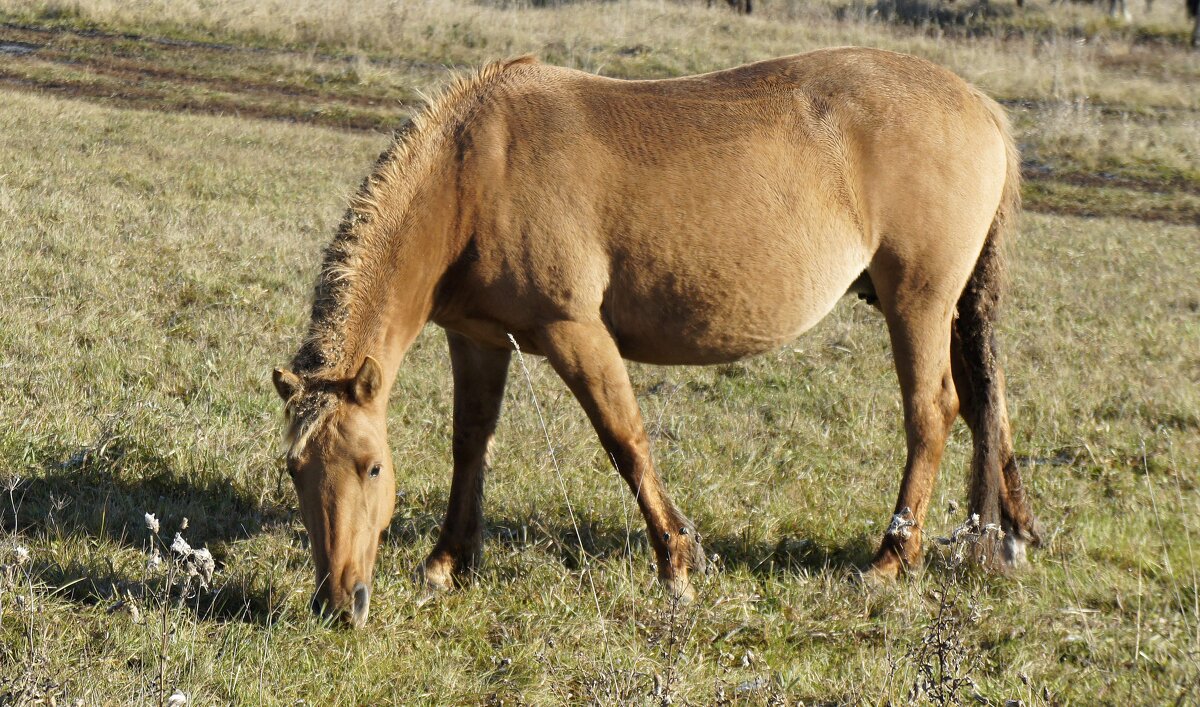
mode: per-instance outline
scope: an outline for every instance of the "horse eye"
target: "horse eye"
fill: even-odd
[[[381,464],[377,463],[370,468],[369,475],[372,478],[378,477],[381,472]]]

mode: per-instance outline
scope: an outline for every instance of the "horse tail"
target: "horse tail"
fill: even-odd
[[[957,314],[952,331],[953,365],[963,414],[972,430],[974,447],[969,483],[969,501],[971,512],[978,514],[981,525],[993,523],[1001,527],[1007,535],[1003,559],[1012,564],[1022,560],[1024,541],[1038,543],[1040,538],[1017,470],[1005,400],[1004,376],[1000,361],[996,330],[1000,305],[1007,283],[1005,243],[1011,236],[1020,207],[1020,157],[1002,108],[989,98],[978,93],[1004,141],[1007,164],[1002,196],[974,269],[957,303]],[[990,558],[996,554],[983,548]]]
[[[1186,4],[1188,17],[1193,18],[1195,22],[1191,40],[1191,47],[1200,49],[1200,0],[1187,0]]]

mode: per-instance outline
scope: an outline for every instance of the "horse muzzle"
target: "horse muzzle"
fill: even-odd
[[[333,603],[320,596],[320,592],[313,595],[310,607],[314,614],[323,619],[334,620],[352,628],[360,628],[365,625],[369,615],[369,608],[371,591],[369,586],[363,582],[356,583],[348,601]]]

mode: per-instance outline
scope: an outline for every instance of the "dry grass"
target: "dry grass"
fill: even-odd
[[[870,8],[828,0],[800,5],[767,4],[763,15],[747,18],[690,4],[656,2],[576,3],[544,8],[515,5],[396,2],[355,3],[353,10],[327,3],[287,3],[277,6],[238,0],[219,3],[159,2],[113,3],[99,1],[6,5],[0,2],[10,26],[0,29],[0,40],[37,47],[27,55],[0,57],[0,84],[18,88],[50,90],[125,106],[286,119],[357,129],[385,131],[396,125],[421,93],[431,91],[445,79],[444,66],[474,66],[489,58],[531,52],[549,61],[620,77],[674,76],[835,44],[858,43],[916,53],[949,66],[1009,104],[1034,181],[1053,177],[1068,186],[1135,188],[1136,194],[1078,194],[1078,189],[1043,184],[1026,195],[1030,208],[1074,213],[1140,216],[1186,224],[1200,219],[1200,150],[1196,139],[1200,100],[1200,64],[1159,29],[1183,23],[1182,9],[1164,1],[1130,25],[1109,21],[1095,9],[1061,4],[1041,5],[1019,12],[1002,3],[981,14],[972,6],[930,5],[960,16],[944,24],[888,25]]]
[[[972,661],[973,691],[996,703],[1187,703],[1199,700],[1200,613],[1194,541],[1200,509],[1200,294],[1195,226],[1030,213],[1014,253],[1014,289],[1004,326],[1015,434],[1048,541],[1026,572],[1008,579],[966,573],[943,559],[894,587],[870,592],[846,580],[869,556],[891,509],[903,455],[899,404],[882,324],[873,310],[847,299],[814,331],[780,352],[735,365],[701,369],[633,367],[632,373],[667,484],[719,556],[694,608],[671,607],[656,588],[641,521],[575,403],[546,365],[530,358],[530,385],[514,369],[488,487],[488,556],[472,586],[420,607],[407,573],[433,544],[448,492],[450,377],[438,331],[423,334],[401,372],[388,420],[401,480],[397,514],[382,552],[370,629],[356,634],[320,626],[307,612],[311,564],[280,461],[278,405],[266,374],[294,352],[319,254],[351,190],[384,144],[382,135],[249,120],[127,110],[6,91],[0,104],[0,302],[0,480],[21,479],[0,495],[0,702],[42,698],[98,704],[154,702],[180,689],[192,703],[465,704],[904,702],[921,676],[920,646],[952,588],[968,599],[954,637]],[[1115,169],[1193,194],[1197,92],[1175,51],[1130,43],[1122,50],[1047,44],[1028,38],[967,40],[832,16],[830,6],[771,8],[765,20],[657,3],[582,4],[547,10],[410,3],[372,5],[361,23],[322,22],[318,4],[269,5],[106,4],[91,0],[53,21],[119,23],[270,46],[324,42],[295,80],[339,46],[396,91],[436,80],[426,63],[464,63],[530,48],[609,73],[663,75],[846,40],[907,48],[940,58],[984,85],[1037,103],[1018,111],[1025,140],[1058,169]],[[187,540],[218,558],[212,589],[184,594],[145,566],[152,540],[142,518],[155,512],[168,539],[188,517]],[[935,509],[961,499],[970,440],[960,425],[951,441]],[[1024,66],[1042,46],[1076,72],[1057,95]],[[1142,77],[1101,61],[1122,52],[1163,51],[1163,71]],[[568,497],[558,491],[532,398],[543,407]],[[1116,102],[1071,103],[1073,92],[1094,86]],[[962,512],[934,512],[933,535],[959,525]],[[1045,10],[1056,23],[1087,17],[1079,7]],[[1114,144],[1154,159],[1132,164]]]
[[[955,41],[943,28],[926,24],[915,28],[881,23],[872,11],[832,0],[767,4],[760,16],[736,17],[720,8],[706,9],[695,4],[645,0],[611,3],[577,2],[541,8],[522,3],[442,3],[419,0],[372,0],[351,5],[311,0],[289,2],[174,0],[75,0],[34,3],[0,0],[0,8],[16,19],[53,20],[69,26],[140,28],[166,35],[298,48],[320,47],[336,54],[391,60],[410,59],[435,65],[474,66],[491,57],[533,52],[550,62],[616,76],[668,76],[712,70],[753,60],[841,44],[861,44],[915,53],[939,62],[1001,97],[1087,98],[1098,102],[1200,107],[1200,69],[1186,51],[1168,51],[1158,44],[1137,41],[1154,35],[1160,26],[1178,24],[1181,38],[1187,33],[1181,4],[1158,2],[1151,16],[1141,17],[1130,27],[1097,20],[1097,13],[1067,4],[1040,4],[1019,15],[1005,5],[971,27],[972,41]]]

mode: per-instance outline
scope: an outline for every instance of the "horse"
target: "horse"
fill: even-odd
[[[814,325],[849,291],[876,303],[887,325],[902,399],[908,452],[895,511],[904,531],[886,533],[866,575],[891,580],[921,560],[921,530],[950,426],[960,413],[974,436],[968,510],[1004,530],[986,561],[1001,570],[1017,565],[1040,536],[1014,458],[995,323],[1005,280],[1005,239],[1019,208],[1019,159],[1002,108],[953,73],[919,58],[866,48],[834,48],[754,63],[714,73],[664,80],[618,80],[539,63],[532,56],[492,63],[446,88],[400,132],[359,188],[323,257],[307,331],[289,369],[274,369],[273,383],[285,406],[288,472],[293,480],[315,567],[314,611],[359,627],[366,621],[380,537],[393,514],[396,483],[384,413],[406,350],[429,321],[445,329],[453,378],[453,469],[448,506],[436,545],[414,574],[430,594],[460,584],[481,559],[485,468],[513,349],[545,357],[581,405],[644,516],[660,579],[669,596],[687,601],[706,560],[697,529],[671,501],[658,475],[625,360],[664,365],[721,364],[772,350]]]

